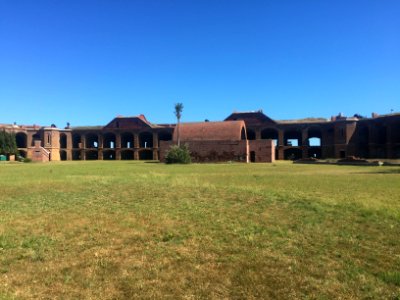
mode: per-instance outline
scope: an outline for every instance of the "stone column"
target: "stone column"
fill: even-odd
[[[104,150],[100,149],[98,151],[98,160],[103,160],[103,151]]]
[[[136,132],[134,135],[134,148],[139,148],[139,136]]]
[[[135,149],[134,152],[134,160],[139,160],[139,153],[137,149]]]
[[[121,160],[121,150],[120,149],[116,149],[115,152],[116,158],[115,156],[116,160]]]
[[[121,137],[120,133],[116,133],[116,143],[115,147],[116,149],[120,149],[121,147]]]
[[[278,160],[284,160],[284,131],[282,129],[278,129],[278,145],[277,149],[278,153]]]
[[[81,137],[81,144],[83,149],[86,149],[86,138],[85,134],[82,134]]]
[[[153,160],[159,160],[158,151],[157,149],[153,149]]]
[[[155,132],[153,134],[153,148],[157,148],[159,147],[158,138],[158,134],[159,133]],[[158,158],[157,159],[158,161]]]
[[[301,144],[302,154],[302,158],[307,158],[308,156],[308,150],[309,146],[308,139],[308,130],[306,129],[302,129],[302,137]]]

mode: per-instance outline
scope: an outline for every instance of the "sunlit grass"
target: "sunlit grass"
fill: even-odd
[[[289,163],[263,164],[210,164],[175,166],[151,163],[120,162],[71,162],[40,164],[0,164],[0,299],[29,298],[60,298],[127,299],[138,298],[241,299],[246,298],[297,299],[365,299],[397,299],[400,295],[400,173],[397,167],[374,167],[293,165]]]

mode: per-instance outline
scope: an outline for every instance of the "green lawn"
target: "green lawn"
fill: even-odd
[[[119,162],[70,162],[39,164],[0,163],[0,299],[83,299],[131,299],[136,298],[211,299],[400,299],[400,167],[374,167],[294,165],[286,162],[271,164],[210,164],[173,166],[154,163]]]

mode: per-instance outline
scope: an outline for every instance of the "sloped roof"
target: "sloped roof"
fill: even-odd
[[[204,141],[208,140],[233,141],[241,140],[241,135],[242,129],[245,125],[244,121],[238,121],[209,122],[187,123],[180,123],[180,135],[181,141]],[[174,131],[173,140],[176,141],[177,139],[177,127]]]
[[[108,123],[104,128],[116,128],[131,129],[135,129],[139,128],[148,127],[152,128],[153,126],[145,117],[142,113],[141,115],[135,116],[123,117],[125,116],[118,116]]]
[[[238,112],[234,112],[225,119],[225,121],[239,120],[243,120],[245,121],[247,125],[259,125],[267,123],[273,124],[277,123],[275,121],[267,116],[260,110],[258,111]]]

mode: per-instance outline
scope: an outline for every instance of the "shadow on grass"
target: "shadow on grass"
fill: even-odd
[[[351,174],[368,174],[372,175],[377,174],[400,174],[400,168],[394,168],[392,169],[380,170],[369,172],[355,172]]]

